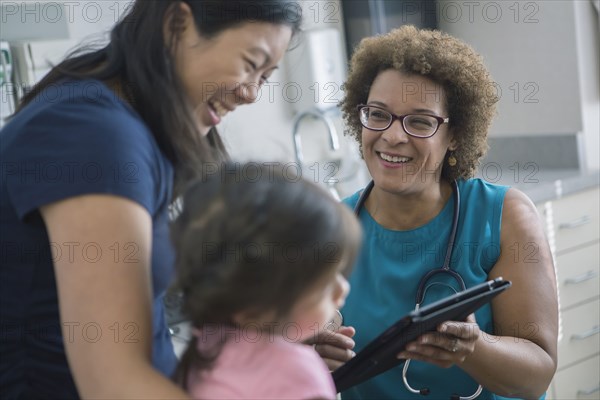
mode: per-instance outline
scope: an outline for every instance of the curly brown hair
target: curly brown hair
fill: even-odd
[[[484,65],[481,57],[467,44],[441,31],[423,30],[407,25],[382,35],[363,39],[356,48],[351,60],[348,77],[344,85],[345,97],[340,103],[346,126],[346,133],[356,139],[362,151],[361,136],[362,128],[356,106],[367,102],[371,86],[378,74],[384,70],[393,69],[408,75],[417,74],[425,76],[443,87],[446,95],[446,105],[450,120],[450,128],[457,146],[453,154],[457,161],[456,166],[450,167],[446,161],[442,168],[442,177],[451,180],[462,178],[466,179],[473,176],[480,160],[488,150],[487,135],[495,110],[498,99],[495,83]]]

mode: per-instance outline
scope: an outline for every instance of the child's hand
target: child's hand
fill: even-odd
[[[331,371],[336,369],[355,356],[353,349],[356,343],[351,339],[355,333],[354,327],[341,326],[337,332],[324,331],[313,337],[306,342],[308,344],[312,344],[317,352],[323,359]]]

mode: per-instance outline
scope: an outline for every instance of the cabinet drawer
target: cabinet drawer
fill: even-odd
[[[588,299],[600,295],[600,241],[592,245],[559,255],[556,260],[557,273],[561,310]]]
[[[557,253],[581,244],[595,240],[600,237],[599,224],[600,217],[599,204],[599,190],[596,188],[582,192],[554,201],[552,205],[553,219],[553,226],[556,237],[556,249]]]
[[[558,343],[558,369],[594,354],[600,352],[600,336],[598,330],[600,315],[600,302],[596,300],[568,310],[561,313],[562,335]]]
[[[554,392],[554,397],[550,397],[557,400],[594,399],[600,399],[600,356],[596,356],[557,373],[554,378],[553,384]]]

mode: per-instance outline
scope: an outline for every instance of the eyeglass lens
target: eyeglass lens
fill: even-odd
[[[439,124],[438,120],[435,117],[426,115],[413,114],[404,116],[402,123],[405,130],[408,133],[415,136],[429,136],[436,132]],[[383,109],[374,107],[364,107],[360,109],[360,119],[362,123],[366,128],[376,130],[385,130],[391,125],[393,118],[392,114]]]

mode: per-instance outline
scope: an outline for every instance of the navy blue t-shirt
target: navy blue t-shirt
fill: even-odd
[[[101,249],[101,255],[94,243],[49,243],[48,235],[38,210],[41,206],[75,196],[90,194],[112,194],[140,203],[152,217],[152,276],[154,303],[153,318],[153,361],[155,366],[167,376],[173,372],[176,361],[164,316],[162,296],[172,277],[174,257],[168,234],[168,207],[172,195],[173,179],[173,166],[160,150],[150,131],[135,111],[104,84],[95,80],[69,81],[47,87],[0,131],[1,178],[0,190],[0,391],[3,399],[24,398],[79,398],[65,357],[59,312],[53,260],[77,251],[94,260],[104,257],[135,257],[135,246],[117,242],[111,249]],[[97,326],[87,326],[70,324],[73,335],[98,335]],[[112,334],[118,328],[122,337],[133,332],[125,326],[101,327],[103,334]]]

